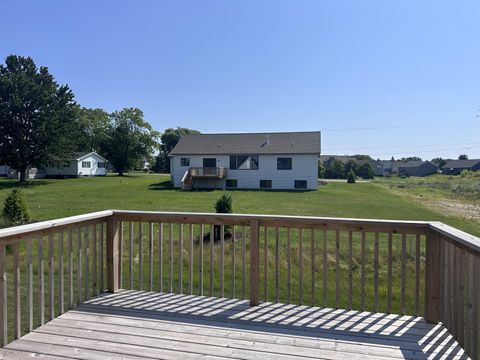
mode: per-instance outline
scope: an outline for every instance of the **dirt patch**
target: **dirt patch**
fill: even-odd
[[[480,221],[480,206],[473,204],[467,204],[463,203],[453,200],[444,200],[446,199],[438,200],[430,200],[422,199],[421,201],[426,205],[434,210],[444,213],[448,215],[460,216],[466,218],[475,220]]]

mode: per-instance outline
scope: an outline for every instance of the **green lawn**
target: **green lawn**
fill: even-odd
[[[172,189],[167,176],[141,174],[123,177],[89,178],[62,180],[33,180],[23,185],[7,179],[0,179],[0,204],[12,188],[20,187],[24,190],[34,221],[39,221],[106,209],[122,209],[213,212],[214,201],[221,195],[221,190],[212,191],[184,192]],[[459,217],[443,215],[423,206],[411,196],[379,183],[362,183],[352,184],[333,182],[321,187],[316,191],[295,192],[291,191],[231,191],[234,202],[234,213],[280,214],[389,219],[439,220],[480,236],[480,223]],[[323,293],[322,231],[316,231],[315,304],[335,307],[335,232],[328,232],[326,276],[328,280],[327,290]],[[231,285],[234,248],[237,255],[235,261],[236,297],[242,297],[241,257],[243,228],[236,228],[239,241],[225,243],[225,293],[228,297],[233,291]],[[147,249],[147,227],[144,225],[142,277],[139,272],[139,224],[134,224],[133,289],[140,289],[139,278],[143,279],[144,288],[148,290],[149,268]],[[179,292],[179,268],[183,269],[183,289],[187,290],[188,259],[189,249],[186,240],[181,250],[178,239],[178,225],[174,225],[173,272],[173,290]],[[408,237],[406,264],[406,313],[414,314],[413,296],[415,267],[414,237]],[[393,257],[393,312],[400,312],[401,264],[401,237],[394,234]],[[386,234],[379,234],[379,311],[386,311],[387,271]],[[219,296],[219,245],[214,246],[215,268],[213,274],[213,285],[210,284],[210,244],[205,243],[203,262],[204,269],[203,284],[204,294],[208,296],[210,285],[214,289],[214,295]],[[304,303],[311,304],[312,267],[310,233],[305,230],[303,248]],[[340,308],[347,307],[348,265],[347,233],[342,232],[340,250]],[[299,302],[299,232],[293,228],[291,248],[292,256],[291,303]],[[373,309],[373,267],[374,241],[373,234],[368,233],[366,245],[366,309]],[[353,233],[353,305],[358,309],[360,305],[360,233]],[[286,263],[287,249],[285,229],[281,229],[279,276],[280,290],[279,301],[287,302],[287,267]],[[267,266],[269,301],[274,300],[275,283],[274,234],[270,228]],[[194,228],[195,245],[194,250],[194,293],[199,294],[199,226]],[[169,251],[169,230],[165,228],[162,289],[168,291]],[[124,226],[125,247],[123,254],[123,287],[129,288],[130,275],[128,267],[128,224]],[[153,278],[154,290],[159,291],[158,260],[159,248],[156,240],[152,245],[155,256]],[[48,295],[49,284],[47,241],[44,237],[45,290]],[[55,244],[54,275],[55,290],[59,285],[58,240]],[[11,253],[7,260],[9,289],[13,286]],[[35,311],[34,322],[38,326],[38,286],[34,286]],[[23,333],[25,331],[25,281],[22,280]],[[21,243],[22,271],[21,278],[25,280],[25,243]],[[9,325],[13,320],[13,292],[9,291]],[[38,283],[39,269],[36,260],[33,267],[34,281]],[[424,265],[422,260],[420,287],[420,299],[423,295],[423,283]],[[420,259],[425,259],[425,243],[422,237]],[[262,228],[260,247],[263,260],[264,237]],[[154,239],[158,239],[159,224],[154,224]],[[247,274],[245,286],[247,298],[249,291],[249,279]],[[48,297],[45,302],[45,314],[49,316]],[[74,233],[74,250],[76,255],[78,240]],[[36,259],[38,242],[36,238],[33,252]],[[55,315],[58,315],[58,298],[55,297]],[[265,275],[263,264],[260,273],[263,280]],[[64,242],[64,260],[67,255],[67,248]],[[182,264],[179,260],[180,252],[184,254]],[[82,282],[82,292],[88,287]],[[261,287],[262,301],[264,297],[262,282]],[[76,270],[76,256],[72,262]],[[249,246],[247,241],[247,264]],[[94,281],[90,278],[90,288]]]
[[[5,179],[0,179],[0,204],[12,188],[18,186],[24,190],[34,220],[39,221],[106,209],[113,209],[213,212],[213,202],[221,195],[221,190],[212,191],[184,192],[172,189],[169,184],[169,177],[160,175],[134,175],[122,177],[115,176],[59,180],[32,180],[24,185]],[[438,220],[480,236],[480,223],[457,216],[444,215],[425,207],[410,198],[377,183],[364,183],[350,184],[333,182],[321,187],[316,191],[297,192],[289,191],[253,191],[241,190],[231,191],[234,202],[234,213],[280,214],[367,218],[414,220]]]

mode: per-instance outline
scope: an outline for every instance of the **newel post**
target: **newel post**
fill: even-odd
[[[117,219],[113,215],[107,218],[106,247],[107,278],[107,288],[108,292],[114,293],[119,290],[119,269],[120,265],[119,258],[119,233],[120,225]]]
[[[260,291],[260,270],[259,237],[259,223],[258,219],[256,220],[251,220],[250,223],[250,306],[255,306],[259,305]]]
[[[426,258],[425,281],[425,306],[424,317],[427,322],[432,323],[438,323],[440,318],[440,274],[441,258],[440,243],[442,240],[439,233],[431,231],[427,234],[426,249]]]

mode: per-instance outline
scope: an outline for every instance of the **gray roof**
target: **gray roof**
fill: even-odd
[[[472,159],[468,160],[450,160],[441,168],[469,168],[474,166],[478,163],[480,162],[480,159]]]
[[[428,163],[428,161],[414,160],[398,164],[398,168],[414,168],[419,166],[425,163]]]
[[[200,134],[182,135],[179,141],[169,155],[192,155],[196,154],[200,155],[243,154],[320,154],[320,131],[313,132],[249,133],[225,134]]]

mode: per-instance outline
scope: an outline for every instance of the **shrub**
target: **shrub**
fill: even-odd
[[[350,170],[347,177],[347,183],[355,183],[356,181],[355,172],[354,174],[353,170]]]
[[[28,223],[30,220],[30,214],[25,200],[22,192],[18,189],[14,189],[7,197],[5,200],[2,215],[10,225],[19,225]]]
[[[233,213],[233,201],[231,196],[228,192],[224,192],[217,200],[214,205],[216,213]],[[221,239],[221,227],[218,225],[214,225],[214,239],[218,241]],[[230,236],[230,227],[225,225],[224,229],[225,235]]]
[[[320,160],[318,163],[318,178],[323,179],[325,175],[325,168],[322,162]]]
[[[358,169],[358,170],[357,174],[364,179],[373,179],[375,174],[373,169],[370,163],[363,163]]]

